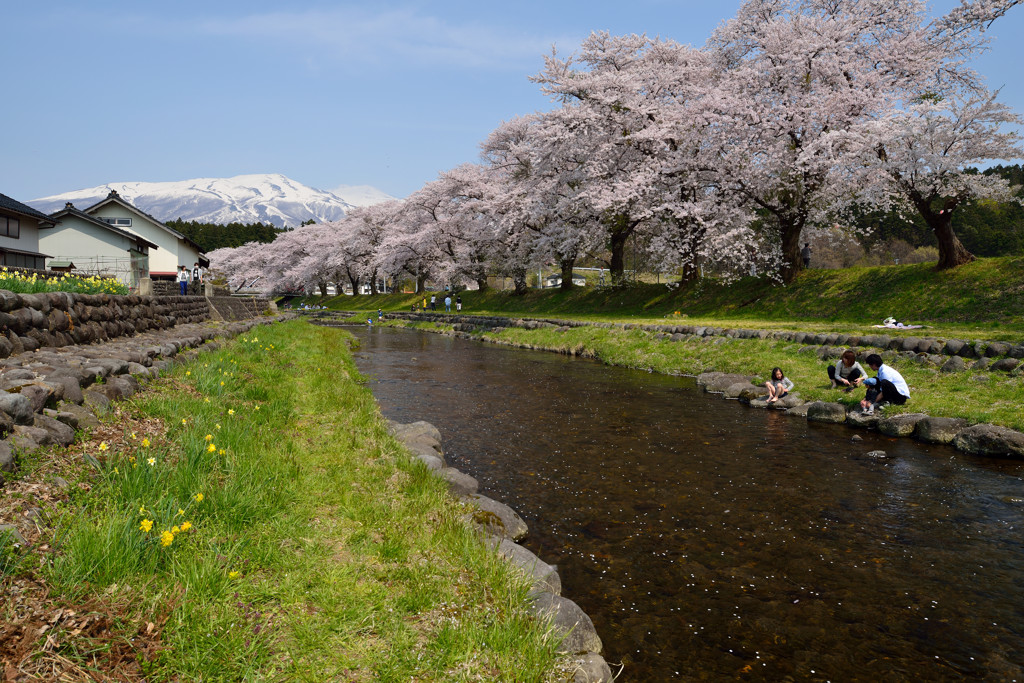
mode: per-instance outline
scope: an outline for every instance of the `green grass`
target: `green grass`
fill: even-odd
[[[772,366],[779,366],[796,385],[794,391],[806,400],[836,401],[854,407],[864,395],[863,388],[849,393],[831,389],[826,373],[827,364],[812,353],[799,352],[801,345],[780,341],[715,338],[693,339],[677,342],[660,339],[653,333],[637,329],[623,330],[586,326],[559,331],[551,328],[536,330],[505,328],[499,333],[486,332],[478,336],[492,342],[543,349],[597,359],[609,364],[668,374],[696,374],[713,371],[747,374],[763,384]],[[899,359],[892,364],[905,376],[913,397],[905,406],[889,408],[888,414],[922,412],[935,416],[964,418],[973,423],[988,422],[1024,431],[1024,372],[974,372],[944,373],[909,360]],[[445,326],[432,323],[414,323],[414,327],[434,330]]]
[[[66,604],[102,602],[117,605],[115,637],[130,639],[146,621],[161,623],[160,647],[138,655],[147,680],[453,680],[543,681],[554,669],[555,640],[522,610],[527,588],[462,522],[463,507],[448,496],[445,485],[409,456],[390,434],[350,359],[347,334],[294,322],[261,329],[176,370],[175,375],[134,399],[133,411],[148,425],[164,425],[150,433],[130,433],[108,450],[94,449],[104,464],[91,478],[91,492],[78,491],[58,526],[52,544],[61,549],[36,569]],[[88,669],[95,647],[71,636],[61,640],[61,655]]]
[[[939,272],[930,264],[804,271],[790,286],[752,277],[727,285],[706,279],[686,286],[642,285],[618,288],[579,288],[566,292],[559,290],[531,290],[519,297],[508,291],[462,292],[465,313],[585,319],[599,321],[654,322],[667,320],[735,327],[821,331],[867,332],[889,315],[909,324],[922,324],[932,328],[928,335],[979,339],[1020,338],[1024,333],[1024,257],[981,259],[956,269]],[[406,310],[424,298],[422,294],[334,297],[325,303],[334,310]]]

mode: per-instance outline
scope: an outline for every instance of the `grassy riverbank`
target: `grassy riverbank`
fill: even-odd
[[[33,458],[4,490],[11,515],[39,505],[50,522],[24,556],[0,547],[0,654],[8,677],[22,673],[43,677],[173,680],[544,680],[554,668],[554,642],[522,609],[526,588],[461,522],[462,507],[447,496],[444,484],[410,459],[391,436],[352,364],[346,334],[294,322],[261,329],[183,366],[126,404],[85,442]],[[72,483],[64,491],[48,483],[57,473]]]
[[[609,321],[648,322],[671,320],[730,327],[867,333],[885,318],[892,316],[905,323],[928,325],[927,335],[975,339],[1019,339],[1024,337],[1024,257],[981,259],[951,271],[937,272],[931,264],[806,271],[788,286],[757,278],[746,278],[729,286],[705,279],[685,286],[641,285],[618,288],[576,288],[565,293],[560,290],[531,290],[521,297],[507,291],[461,292],[465,313],[568,318]],[[311,296],[309,303],[323,303],[335,310],[406,310],[423,299],[423,294],[399,294],[383,296],[340,296],[324,301]]]
[[[520,345],[597,359],[609,364],[668,374],[697,374],[710,371],[732,372],[756,376],[759,384],[765,382],[772,366],[780,366],[796,385],[794,391],[806,400],[836,401],[854,407],[864,395],[864,389],[848,392],[831,389],[826,373],[826,363],[813,354],[798,352],[801,345],[780,341],[731,339],[721,337],[673,342],[657,338],[654,333],[636,329],[623,330],[587,326],[560,330],[550,328],[535,330],[505,328],[499,333],[485,332],[479,336],[493,342]],[[1024,431],[1024,373],[973,371],[946,373],[909,361],[900,360],[893,363],[907,380],[912,390],[912,399],[904,406],[887,408],[887,414],[923,412],[936,416],[965,418],[973,423],[988,422]],[[444,325],[429,323],[413,323],[415,327],[435,329]],[[399,321],[388,324],[404,325]]]

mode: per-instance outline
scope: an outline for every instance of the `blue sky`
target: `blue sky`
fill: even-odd
[[[610,2],[563,1],[500,3],[457,1],[368,3],[293,1],[73,2],[58,0],[49,2],[4,2],[4,36],[0,43],[5,96],[1,114],[4,163],[0,164],[0,192],[23,201],[115,181],[167,181],[257,173],[281,173],[320,190],[367,183],[396,196],[406,196],[447,168],[478,158],[478,145],[503,119],[552,107],[527,77],[538,72],[551,45],[570,53],[591,30],[646,34],[698,45],[741,4],[738,0],[638,0]],[[993,48],[975,64],[993,87],[1003,87],[1002,100],[1024,113],[1024,8],[1018,8],[992,26]],[[952,7],[957,0],[935,0],[935,13]]]

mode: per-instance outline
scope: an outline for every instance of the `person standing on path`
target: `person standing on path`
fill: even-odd
[[[803,248],[801,251],[801,255],[803,262],[805,268],[809,268],[811,256],[811,249],[809,243],[805,243]]]
[[[446,296],[444,300],[445,307],[445,311],[450,313],[452,300],[450,296]]]
[[[456,297],[456,310],[460,312],[462,309],[462,302],[461,297],[460,295]]]
[[[181,296],[186,296],[189,282],[189,274],[184,265],[179,265],[179,270],[177,276],[177,281],[179,285],[179,291]]]
[[[430,305],[431,311],[436,311],[436,295],[432,294],[430,298]]]

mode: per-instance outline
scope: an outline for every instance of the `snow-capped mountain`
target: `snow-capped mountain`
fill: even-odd
[[[396,198],[370,185],[341,185],[331,190],[332,193],[341,198],[348,203],[358,207],[363,207],[390,201]]]
[[[296,227],[306,221],[326,222],[341,219],[348,210],[364,204],[370,190],[385,197],[384,193],[367,186],[359,186],[355,201],[350,202],[334,193],[320,190],[304,185],[279,174],[254,174],[223,178],[203,178],[172,182],[119,182],[32,200],[27,204],[47,214],[63,208],[66,202],[73,202],[78,209],[84,209],[106,197],[110,190],[116,190],[121,198],[161,221],[180,219],[221,224],[234,222],[249,223],[258,222],[271,223],[279,227]]]

